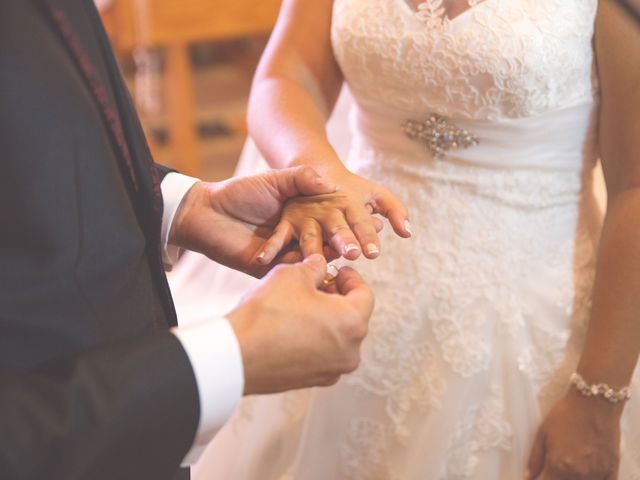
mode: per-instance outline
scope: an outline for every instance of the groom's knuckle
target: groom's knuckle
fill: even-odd
[[[283,264],[280,264],[275,266],[271,269],[270,276],[278,281],[282,281],[291,274],[291,266]]]
[[[357,369],[360,364],[361,359],[359,351],[356,351],[351,354],[346,360],[344,364],[344,373],[348,374],[353,372]]]
[[[343,333],[348,340],[354,342],[360,342],[366,337],[368,330],[368,323],[363,316],[354,314],[343,321]]]

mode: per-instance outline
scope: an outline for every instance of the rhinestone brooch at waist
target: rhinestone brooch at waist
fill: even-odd
[[[421,121],[411,120],[407,120],[402,123],[402,127],[407,137],[422,144],[424,144],[434,157],[441,158],[445,156],[446,152],[453,149],[465,149],[479,144],[478,138],[468,131],[459,128],[447,118],[436,113],[430,113],[425,120]]]

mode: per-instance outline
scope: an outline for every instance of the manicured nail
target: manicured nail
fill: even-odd
[[[530,472],[528,469],[523,472],[523,480],[530,480]]]
[[[377,255],[379,252],[379,250],[376,244],[372,243],[370,243],[366,245],[365,249],[368,255]]]
[[[358,245],[353,243],[349,243],[351,244],[346,245],[344,249],[344,255],[345,255],[352,251],[359,249]]]
[[[332,277],[336,277],[338,275],[339,271],[338,267],[337,267],[333,264],[328,264],[327,267],[327,275]]]
[[[328,264],[327,266],[326,273],[325,277],[323,281],[323,285],[329,285],[336,281],[335,280],[339,272],[338,268],[334,265],[332,264]]]
[[[262,251],[257,257],[258,260],[260,260],[264,259],[265,255],[266,255],[265,251]]]
[[[408,220],[405,220],[404,224],[404,228],[407,233],[409,233],[409,235],[413,235],[411,227],[411,225]]]

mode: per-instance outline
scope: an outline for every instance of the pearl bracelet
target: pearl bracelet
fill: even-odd
[[[571,384],[573,384],[581,394],[588,397],[597,396],[601,396],[610,402],[615,404],[616,403],[629,400],[631,396],[630,387],[628,386],[624,387],[617,391],[613,389],[608,385],[603,383],[590,385],[586,383],[586,382],[581,375],[577,373],[573,373],[570,378]]]

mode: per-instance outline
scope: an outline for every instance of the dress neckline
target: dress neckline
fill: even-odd
[[[466,17],[470,16],[475,9],[481,8],[486,4],[493,0],[482,0],[475,5],[471,6],[459,14],[452,18],[450,18],[444,14],[439,19],[441,23],[445,23],[452,25],[461,21]],[[407,0],[396,0],[401,3],[404,10],[414,18],[421,22],[420,11],[415,9],[409,4]],[[444,8],[441,4],[443,0],[426,0],[417,6],[428,4],[433,4],[433,9]]]

